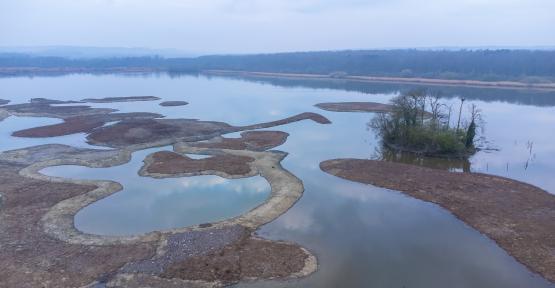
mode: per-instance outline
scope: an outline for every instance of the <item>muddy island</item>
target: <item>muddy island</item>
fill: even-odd
[[[336,112],[375,112],[380,113],[391,112],[394,106],[387,104],[372,102],[334,102],[332,103],[321,103],[314,105],[317,107],[324,110]]]
[[[455,173],[405,164],[361,159],[335,159],[322,162],[319,168],[328,173],[349,180],[403,192],[412,197],[437,204],[454,214],[455,216],[492,239],[502,248],[531,270],[538,273],[550,281],[555,282],[555,236],[555,196],[537,187],[517,181],[501,177],[477,173]]]
[[[115,122],[127,120],[151,119],[164,117],[162,115],[153,113],[143,112],[132,112],[130,113],[111,113],[80,116],[75,116],[63,118],[64,122],[57,124],[37,127],[15,131],[11,136],[33,138],[52,137],[68,135],[76,133],[90,133],[95,129],[103,126],[110,122]]]
[[[281,131],[247,131],[241,133],[239,138],[232,138],[218,137],[214,138],[209,141],[203,141],[192,144],[193,146],[201,148],[216,148],[225,149],[242,150],[244,149],[256,151],[262,151],[270,149],[285,143],[286,140],[289,134]]]
[[[17,116],[40,117],[60,118],[61,119],[72,117],[105,114],[116,112],[116,109],[102,108],[95,108],[85,105],[54,106],[57,104],[76,104],[81,102],[71,101],[67,101],[53,100],[41,98],[33,98],[27,103],[13,104],[1,106],[0,110],[10,115]]]
[[[159,119],[160,115],[152,113],[116,113],[114,109],[94,108],[83,105],[54,106],[59,103],[44,99],[22,104],[2,106],[0,110],[14,116],[52,117],[62,119],[62,123],[18,131],[13,134],[20,137],[49,137],[85,133],[90,143],[114,149],[87,149],[55,144],[43,145],[8,151],[0,153],[0,181],[2,185],[0,208],[0,286],[17,287],[134,287],[144,285],[151,287],[219,287],[245,280],[268,279],[287,279],[306,276],[317,269],[316,257],[298,244],[257,238],[254,234],[258,228],[285,213],[302,195],[304,189],[301,181],[281,166],[280,162],[288,155],[284,152],[267,150],[285,142],[288,134],[277,131],[250,131],[308,119],[321,124],[331,123],[325,117],[314,113],[303,113],[279,120],[243,126],[235,126],[221,122],[186,119]],[[255,208],[236,217],[215,222],[130,236],[115,236],[88,234],[75,229],[74,215],[88,205],[122,190],[121,184],[112,181],[71,179],[47,176],[40,173],[43,168],[61,165],[77,165],[100,168],[125,164],[131,160],[131,152],[173,144],[173,152],[148,155],[140,175],[157,178],[216,175],[227,178],[241,178],[259,175],[269,182],[271,189],[270,197]],[[223,138],[223,134],[244,131],[239,138]],[[207,155],[202,159],[193,159],[187,156],[192,154]]]
[[[160,100],[160,98],[155,96],[126,96],[124,97],[116,97],[94,98],[89,98],[81,100],[82,102],[95,103],[108,103],[123,102],[127,102],[148,101],[153,101]]]
[[[159,105],[165,107],[182,106],[188,105],[189,103],[185,101],[166,101],[159,103]]]
[[[236,175],[241,175],[248,174],[251,170],[249,163],[254,161],[254,158],[244,156],[228,155],[216,155],[202,159],[194,159],[177,153],[166,151],[162,151],[149,155],[145,161],[147,164],[144,170],[144,174],[153,175],[153,174],[180,175],[201,175],[203,171],[217,171],[209,174],[214,174],[219,175],[223,174],[230,178]]]

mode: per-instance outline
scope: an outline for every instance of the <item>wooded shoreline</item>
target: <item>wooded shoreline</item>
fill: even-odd
[[[330,75],[318,74],[279,73],[271,72],[239,71],[233,70],[203,70],[202,74],[210,75],[227,76],[252,77],[275,78],[314,80],[338,80],[360,82],[394,83],[415,84],[438,86],[460,86],[484,88],[511,89],[528,89],[548,91],[555,91],[555,83],[527,83],[512,81],[492,81],[466,80],[459,80],[411,77],[391,77],[369,76],[349,76],[335,77]]]

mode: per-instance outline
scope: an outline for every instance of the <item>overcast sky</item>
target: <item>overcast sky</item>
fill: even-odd
[[[32,46],[57,45],[175,48],[196,53],[237,53],[374,48],[442,47],[511,46],[555,46],[555,0],[313,0],[13,0],[0,0],[0,46]]]

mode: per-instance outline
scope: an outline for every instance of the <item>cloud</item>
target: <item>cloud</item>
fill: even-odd
[[[233,192],[240,195],[248,194],[252,195],[269,193],[271,189],[269,184],[265,179],[260,176],[251,177],[249,178],[231,179],[227,179],[217,176],[208,175],[206,176],[196,176],[179,178],[179,182],[183,188],[191,190],[198,189],[215,189]]]
[[[494,45],[555,45],[555,40],[553,36],[555,0],[471,0],[450,1],[442,0],[376,0],[372,1],[354,0],[339,1],[329,0],[287,0],[277,1],[255,0],[217,0],[207,1],[185,0],[161,0],[156,2],[144,0],[21,0],[0,2],[0,37],[3,45],[19,46],[62,45],[176,48],[198,53],[236,53],[392,47],[471,46]]]

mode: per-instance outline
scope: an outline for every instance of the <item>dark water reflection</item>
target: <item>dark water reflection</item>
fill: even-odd
[[[302,79],[282,78],[256,77],[234,77],[228,76],[229,78],[260,83],[292,88],[307,87],[317,89],[332,89],[373,94],[383,94],[396,93],[400,91],[407,91],[412,89],[424,87],[428,89],[441,91],[444,98],[463,97],[470,100],[476,100],[489,102],[494,101],[498,101],[516,104],[539,106],[555,106],[555,91],[530,90],[522,89],[507,89],[466,87],[407,84],[387,83],[371,83],[343,80],[339,79],[333,80]]]
[[[425,157],[417,155],[411,153],[397,152],[386,149],[378,149],[375,154],[372,158],[378,160],[394,162],[415,165],[436,169],[445,170],[455,172],[471,172],[471,162],[467,159],[453,159],[443,158]]]
[[[284,161],[284,166],[303,179],[306,191],[302,199],[282,217],[260,229],[259,234],[268,238],[295,241],[310,249],[318,256],[320,266],[318,272],[308,278],[288,282],[272,281],[236,285],[240,287],[552,287],[549,283],[527,271],[490,240],[458,220],[448,212],[435,205],[408,197],[398,192],[352,182],[322,173],[316,163],[331,158],[342,157],[373,158],[373,150],[362,147],[376,147],[376,142],[363,130],[367,114],[326,114],[333,122],[332,127],[312,127],[301,122],[283,129],[293,136],[280,148],[291,153]],[[439,162],[448,167],[458,166]],[[326,142],[325,147],[318,143]]]
[[[291,135],[286,143],[277,148],[289,153],[282,165],[303,180],[306,192],[295,206],[275,221],[261,228],[258,233],[265,237],[297,242],[316,254],[319,260],[319,270],[308,278],[288,282],[272,281],[242,284],[238,286],[270,287],[554,287],[543,279],[531,273],[487,238],[435,205],[414,199],[394,191],[347,181],[322,172],[319,168],[320,161],[341,157],[373,158],[379,141],[365,126],[374,115],[367,113],[337,113],[319,110],[312,105],[321,102],[357,101],[386,102],[401,89],[382,88],[381,84],[369,85],[368,90],[336,86],[311,87],[248,82],[219,78],[158,76],[147,78],[113,76],[75,75],[55,78],[0,78],[0,98],[20,103],[36,96],[63,100],[74,99],[139,95],[153,95],[161,97],[161,101],[182,100],[190,102],[187,106],[166,108],[160,107],[157,102],[94,104],[95,107],[112,107],[126,112],[137,111],[159,112],[173,118],[193,118],[218,121],[241,125],[279,119],[306,111],[321,113],[332,121],[332,125],[320,125],[307,121],[300,122],[277,128]],[[504,176],[524,181],[555,193],[555,180],[552,175],[555,170],[555,132],[555,97],[538,96],[531,92],[509,92],[505,90],[470,88],[465,96],[482,109],[487,122],[485,136],[496,151],[478,153],[470,159],[470,170]],[[400,161],[423,164],[456,171],[467,171],[469,164],[413,159],[400,155]],[[169,218],[180,219],[179,208],[183,201],[174,193],[160,203],[160,209],[165,209]],[[132,224],[143,230],[155,229],[149,219],[121,221],[110,229]],[[124,181],[138,170],[134,168],[111,173],[113,179]],[[444,93],[452,93],[444,99],[455,102],[460,92],[445,92],[452,88],[447,87]],[[73,177],[81,178],[91,171],[74,170]],[[13,139],[7,135],[0,144],[0,148]],[[166,191],[180,189],[172,183]],[[138,201],[148,201],[148,196],[138,196]],[[503,93],[509,93],[510,97],[496,98]],[[66,141],[61,138],[53,138],[48,141]],[[74,137],[68,144],[77,142]]]

